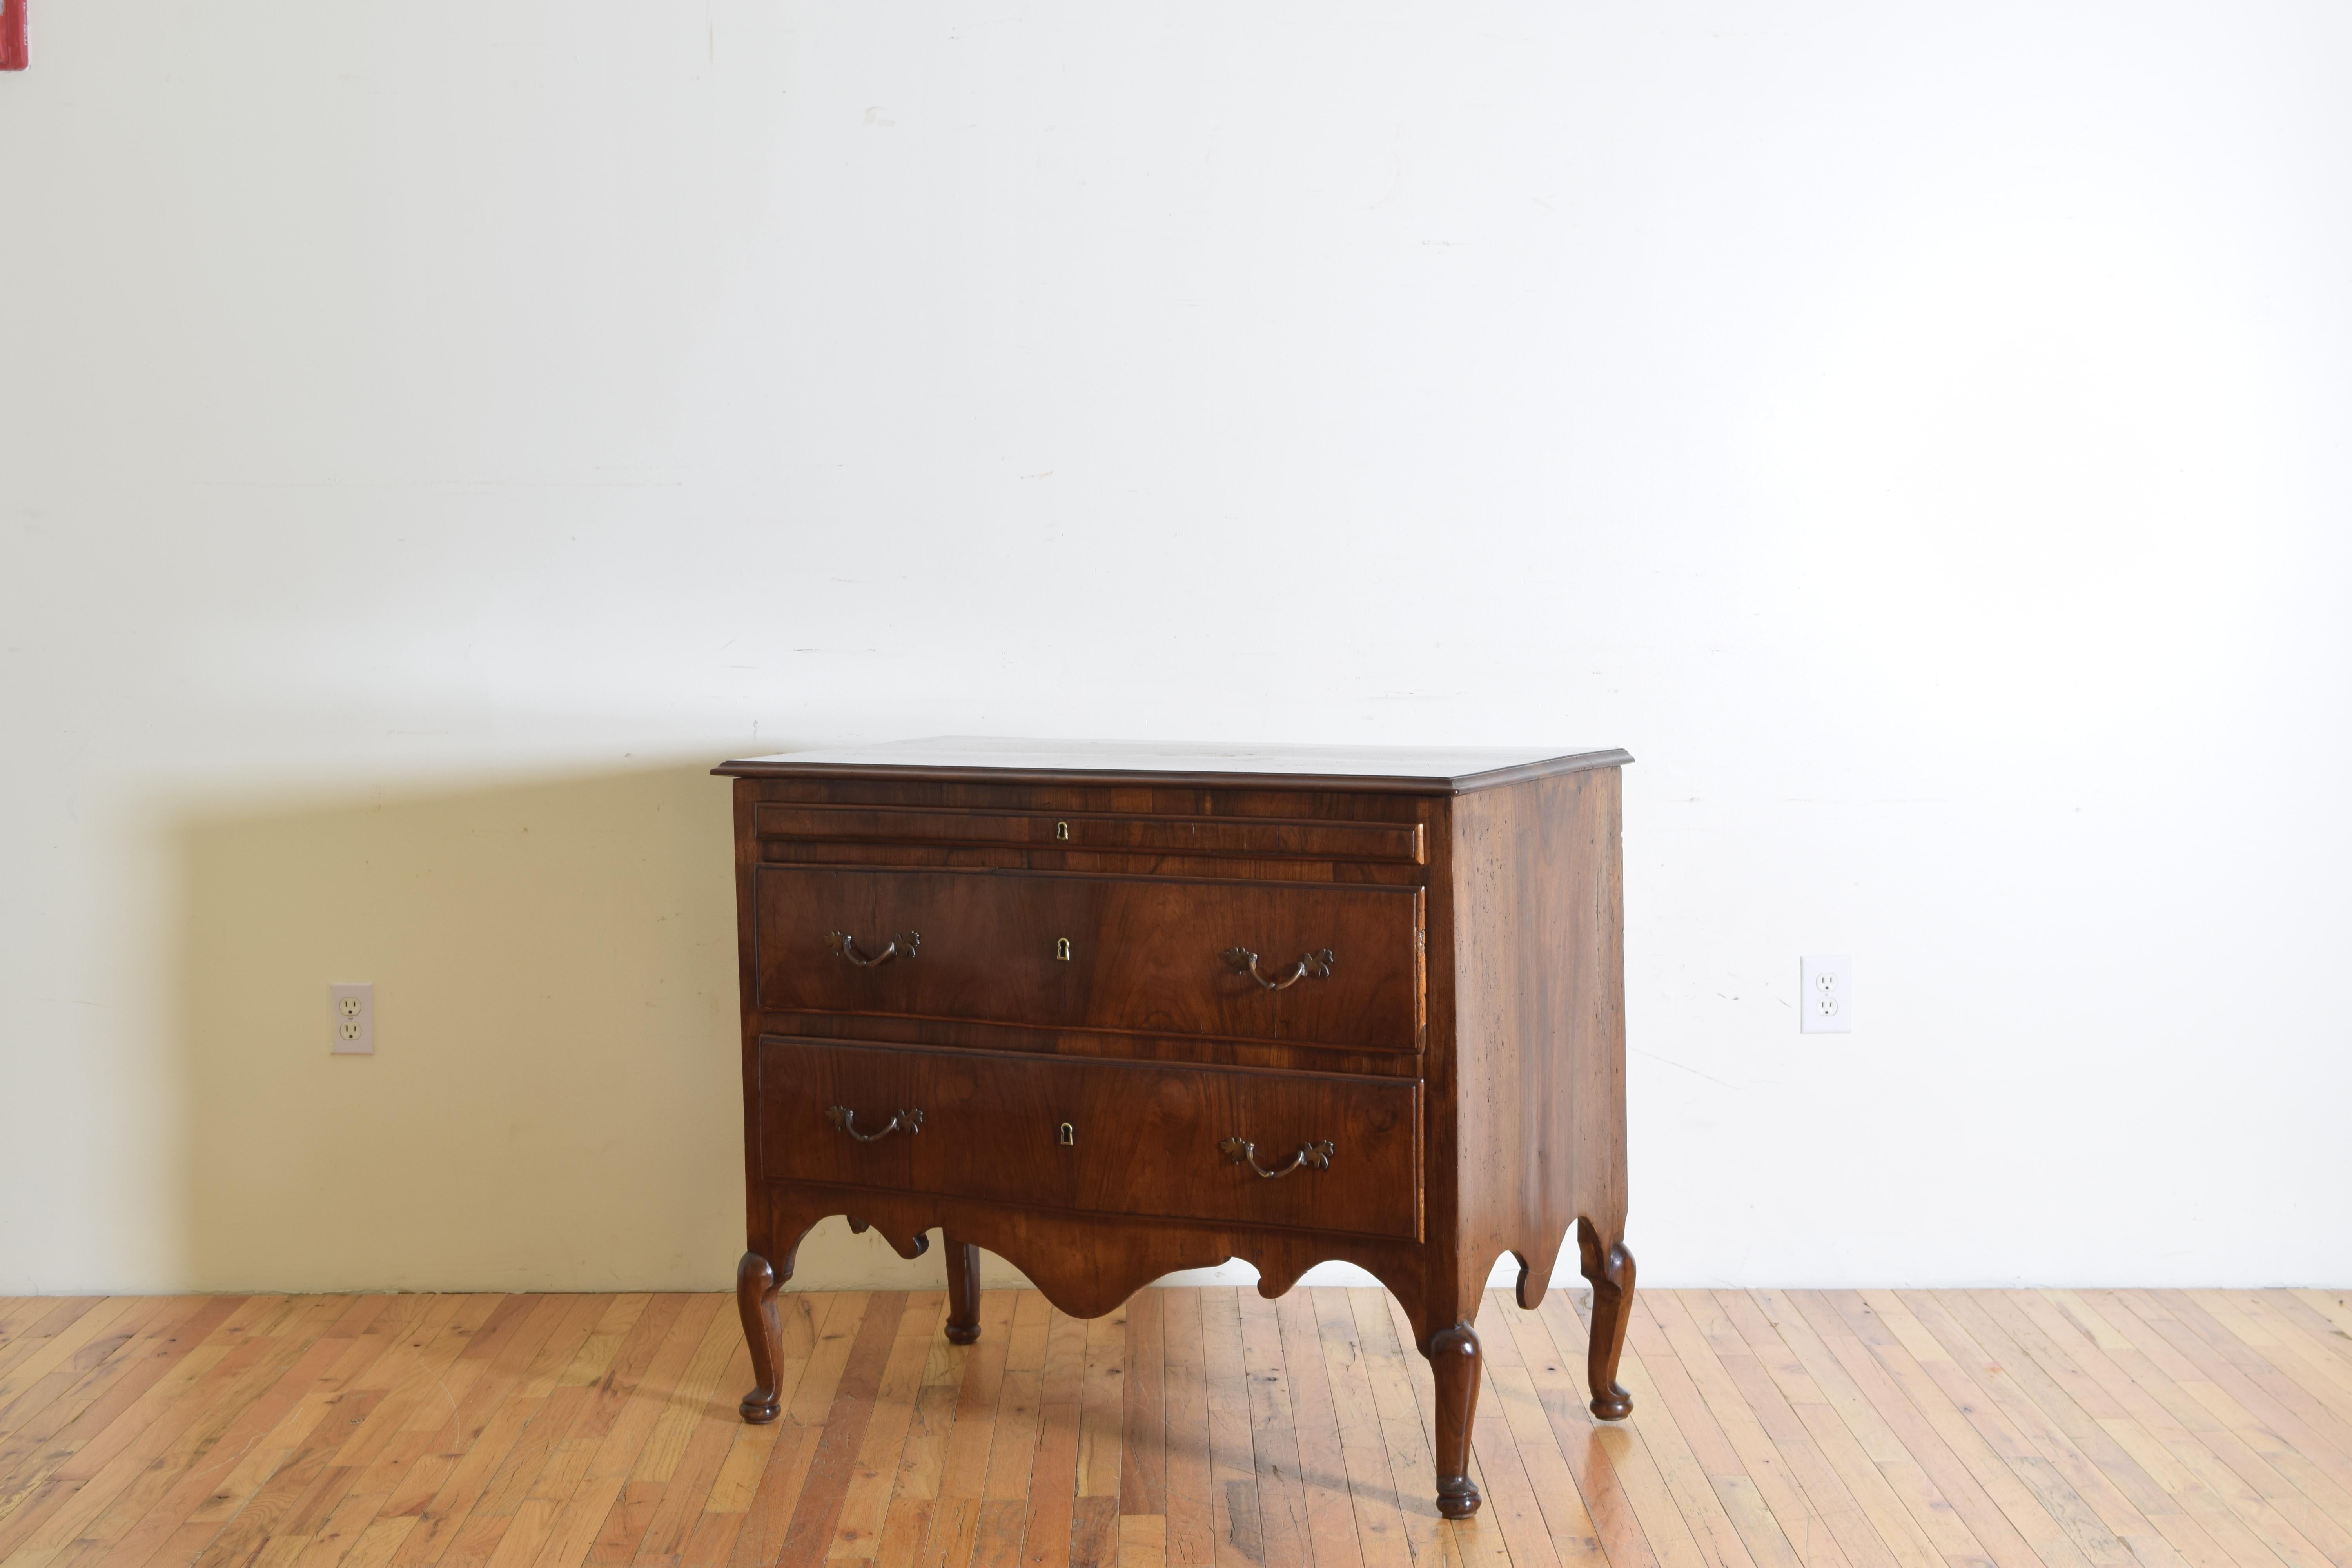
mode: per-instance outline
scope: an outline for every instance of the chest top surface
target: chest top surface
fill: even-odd
[[[1554,773],[1622,765],[1633,760],[1621,749],[1589,747],[1422,748],[1273,745],[986,737],[937,737],[856,746],[836,747],[728,761],[715,773],[747,777],[919,775],[938,778],[1050,781],[1111,778],[1138,782],[1180,784],[1257,782],[1279,785],[1457,794]]]

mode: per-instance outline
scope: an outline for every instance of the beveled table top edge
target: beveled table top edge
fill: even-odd
[[[1620,747],[1550,752],[1541,748],[1437,749],[1175,745],[1150,742],[1083,742],[941,737],[866,747],[831,748],[730,760],[711,770],[719,776],[891,781],[895,780],[1078,785],[1112,782],[1127,784],[1381,793],[1460,795],[1560,773],[1625,765],[1634,759]],[[1154,765],[1074,765],[1061,759],[1080,752]],[[1002,763],[977,760],[992,748],[1007,756]]]

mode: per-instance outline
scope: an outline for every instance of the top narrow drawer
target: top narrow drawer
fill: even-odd
[[[1267,857],[1421,864],[1426,858],[1421,824],[1136,816],[1076,813],[945,811],[927,809],[770,803],[755,808],[754,833],[761,840],[1147,852],[1198,856]]]

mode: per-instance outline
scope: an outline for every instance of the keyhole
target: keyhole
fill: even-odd
[[[1056,940],[1055,957],[1059,961],[1070,961],[1072,957],[1071,942],[1069,938],[1064,937]]]
[[[1070,839],[1069,824],[1066,821],[1056,821],[1055,828],[1055,838],[1059,841],[1066,841]]]
[[[1072,1123],[1066,1121],[1059,1125],[1057,1141],[1060,1146],[1068,1147],[1075,1147],[1075,1129]]]

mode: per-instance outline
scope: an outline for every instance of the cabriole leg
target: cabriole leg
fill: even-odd
[[[776,1295],[780,1282],[770,1260],[756,1252],[747,1251],[739,1264],[737,1289],[739,1311],[751,1357],[756,1385],[741,1401],[739,1408],[744,1420],[758,1425],[776,1420],[781,1411],[777,1370],[782,1359],[782,1334]]]
[[[1631,1413],[1633,1402],[1616,1379],[1635,1285],[1635,1260],[1617,1236],[1604,1239],[1590,1219],[1579,1218],[1580,1270],[1592,1287],[1592,1311],[1588,1356],[1588,1382],[1592,1395],[1590,1407],[1594,1416],[1606,1420],[1622,1419]]]
[[[949,1307],[944,1334],[950,1342],[960,1345],[974,1344],[980,1336],[980,1283],[979,1247],[943,1233]]]
[[[1424,1352],[1432,1366],[1435,1387],[1437,1509],[1448,1519],[1465,1519],[1476,1511],[1483,1500],[1467,1474],[1471,1432],[1481,1381],[1483,1360],[1479,1339],[1467,1321],[1432,1335]]]

